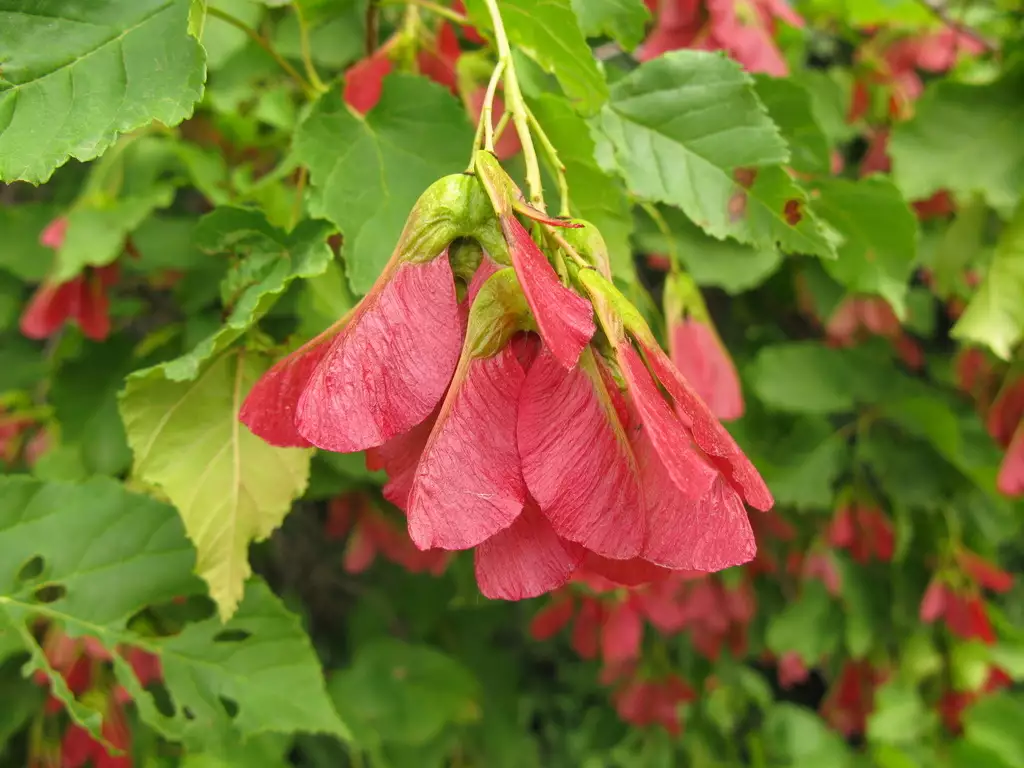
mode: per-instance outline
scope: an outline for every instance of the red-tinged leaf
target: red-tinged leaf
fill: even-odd
[[[463,302],[467,315],[470,307],[477,296],[480,290],[490,277],[500,269],[499,265],[485,253],[484,253],[479,264],[472,277],[466,291],[466,297]]]
[[[639,355],[626,338],[618,347],[618,358],[632,401],[650,441],[663,462],[669,476],[681,494],[690,499],[700,499],[707,493],[715,479],[717,472],[704,462],[693,446],[690,434],[663,397]]]
[[[788,67],[772,36],[772,21],[768,11],[755,3],[741,19],[735,0],[707,0],[706,6],[709,14],[711,33],[716,41],[750,72],[763,72],[779,78],[788,75]]]
[[[368,449],[366,453],[367,468],[372,471],[383,470],[388,474],[389,479],[382,489],[384,497],[401,510],[406,510],[417,466],[437,419],[437,411],[425,420],[408,431],[393,438],[380,446]]]
[[[535,334],[528,332],[519,332],[513,336],[510,342],[517,359],[523,369],[524,373],[528,373],[542,348],[540,340]]]
[[[94,755],[97,748],[103,753],[102,746],[97,743],[87,731],[74,723],[70,723],[66,729],[61,744],[61,768],[83,768]]]
[[[987,644],[995,644],[995,636],[987,615],[984,604],[978,597],[960,593],[949,592],[947,596],[945,616],[945,622],[951,633],[965,640],[978,639]]]
[[[426,263],[406,263],[397,267],[392,276],[365,297],[315,370],[296,407],[295,423],[299,433],[317,447],[335,452],[355,452],[380,445],[423,421],[435,408],[447,388],[457,364],[463,337],[452,269],[444,254]]]
[[[830,545],[837,548],[847,548],[852,546],[857,536],[852,508],[845,504],[836,511],[828,529],[827,537]]]
[[[256,435],[268,443],[278,447],[308,447],[312,444],[298,432],[295,422],[295,417],[297,405],[315,370],[330,349],[331,344],[348,320],[349,315],[301,347],[277,362],[256,382],[245,399],[239,413],[240,420]]]
[[[359,493],[348,493],[334,498],[328,503],[327,519],[324,526],[324,532],[327,538],[332,540],[342,538],[350,531],[356,520],[357,508],[363,504],[363,495]]]
[[[591,597],[584,597],[581,608],[576,618],[571,635],[571,646],[582,659],[592,659],[596,657],[598,650],[601,624],[603,620],[604,611],[601,603]]]
[[[595,332],[592,307],[587,300],[562,284],[548,260],[519,221],[513,216],[502,217],[502,228],[509,247],[514,267],[544,343],[565,367],[570,368],[576,365],[580,355]]]
[[[644,344],[644,351],[657,377],[673,399],[677,408],[689,423],[694,441],[709,457],[716,468],[724,474],[729,483],[741,492],[746,503],[761,511],[768,511],[774,504],[774,500],[763,479],[729,433],[713,415],[700,397],[656,344]]]
[[[669,343],[671,359],[678,369],[708,406],[714,416],[719,419],[730,420],[740,418],[744,411],[744,403],[739,378],[734,364],[714,329],[708,325],[691,317],[674,323],[671,329]]]
[[[417,467],[408,506],[409,532],[419,549],[439,548],[450,550],[467,549],[476,546],[513,523],[522,511],[527,496],[515,435],[518,403],[525,376],[512,348],[507,345],[495,357],[467,360],[456,375]]]
[[[163,678],[161,662],[159,656],[138,648],[130,647],[121,651],[129,663],[141,686],[146,687],[153,683],[161,681]]]
[[[990,409],[987,418],[987,427],[990,434],[1000,445],[1008,446],[1024,417],[1024,376],[1017,376],[1004,383]]]
[[[601,636],[602,659],[607,664],[633,660],[639,657],[643,633],[643,623],[639,612],[631,600],[624,599],[615,604],[608,612],[602,627]]]
[[[523,512],[511,525],[480,544],[475,551],[475,571],[477,583],[483,595],[491,599],[518,600],[535,597],[557,589],[566,583],[583,558],[584,550],[576,544],[560,540],[534,503],[528,502]]]
[[[23,335],[32,339],[43,339],[48,338],[58,331],[66,321],[78,316],[85,288],[83,276],[79,276],[67,282],[58,284],[44,283],[36,290],[20,319],[20,329]]]
[[[637,53],[638,59],[642,61],[648,61],[666,52],[691,47],[703,26],[701,0],[667,0],[660,4],[653,29]]]
[[[958,549],[955,554],[956,560],[961,570],[980,586],[1003,594],[1011,589],[1014,581],[1013,576],[975,553],[962,549]]]
[[[646,431],[639,430],[633,440],[634,451],[639,464],[646,505],[647,534],[642,555],[646,560],[674,570],[713,572],[748,562],[755,556],[757,548],[746,510],[737,492],[727,484],[721,475],[717,475],[707,493],[699,499],[690,499],[679,494]]]
[[[997,487],[1000,493],[1012,498],[1024,495],[1024,420],[1022,420],[1014,433],[1000,467],[997,479]]]
[[[69,222],[66,216],[61,216],[52,220],[42,231],[39,238],[39,243],[43,246],[55,250],[60,249],[64,242]]]
[[[456,71],[454,66],[455,60],[444,54],[421,50],[417,57],[417,62],[420,73],[448,89],[454,95],[458,95],[458,87]]]
[[[373,55],[358,62],[346,71],[343,97],[345,102],[356,111],[362,114],[369,112],[377,103],[381,96],[384,77],[392,71],[393,66],[388,54],[387,46],[378,49]]]
[[[790,651],[785,653],[779,658],[777,666],[777,674],[780,687],[787,690],[796,685],[804,683],[809,678],[810,672],[797,652]]]
[[[919,619],[924,623],[932,623],[945,614],[946,609],[948,588],[945,583],[938,579],[933,579],[929,584],[922,598],[919,609]]]
[[[618,560],[606,558],[591,552],[587,552],[580,566],[581,571],[593,573],[619,585],[626,586],[637,586],[660,581],[670,576],[673,572],[639,557],[628,560]]]
[[[86,276],[84,283],[77,321],[80,328],[85,336],[96,341],[102,341],[109,335],[111,328],[111,323],[109,315],[109,300],[106,294],[106,288],[95,273]]]
[[[548,640],[569,624],[575,612],[575,604],[570,595],[561,593],[553,598],[550,602],[536,613],[531,621],[529,629],[531,637],[538,641]]]
[[[626,437],[590,352],[586,350],[580,366],[567,371],[546,348],[535,360],[525,380],[519,406],[517,437],[526,485],[557,534],[607,557],[625,559],[637,556],[644,541],[643,497],[636,465]]]
[[[377,554],[375,545],[365,526],[357,525],[353,530],[346,545],[343,560],[343,566],[346,573],[355,574],[362,573],[370,567],[375,559]]]

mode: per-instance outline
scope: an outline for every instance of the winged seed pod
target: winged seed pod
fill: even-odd
[[[419,549],[474,550],[477,583],[485,596],[516,600],[558,589],[582,568],[626,585],[655,580],[675,570],[715,571],[753,559],[756,545],[743,502],[766,511],[773,498],[753,466],[659,346],[640,315],[610,281],[606,248],[598,230],[586,222],[551,217],[531,207],[491,154],[477,152],[474,174],[446,177],[431,187],[415,205],[389,264],[362,302],[327,331],[275,365],[253,388],[240,417],[256,434],[277,445],[310,445],[341,452],[367,451],[367,466],[388,472],[384,496],[407,514],[409,534]],[[546,232],[562,232],[538,244],[519,216]]]

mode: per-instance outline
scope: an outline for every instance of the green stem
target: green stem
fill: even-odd
[[[263,36],[236,17],[215,7],[208,6],[207,13],[242,31],[269,54],[281,68],[284,72],[288,74],[310,99],[315,98],[317,94],[316,90],[310,85],[294,67],[277,52]]]
[[[380,5],[395,5],[399,4],[414,5],[431,12],[456,24],[463,25],[470,25],[470,20],[466,16],[443,6],[430,0],[381,0]]]
[[[543,190],[537,155],[528,123],[528,112],[516,73],[509,42],[498,7],[497,0],[485,0],[486,5],[494,27],[495,39],[499,60],[499,67],[504,60],[504,93],[506,106],[521,143],[526,167],[526,177],[531,203],[541,211],[546,210],[543,197]]]
[[[300,46],[302,59],[308,81],[319,94],[328,91],[327,87],[320,78],[312,59],[312,52],[308,25],[300,2],[296,0],[293,4],[298,22],[300,38]]]
[[[497,86],[508,62],[500,59],[493,72],[486,90],[480,118],[484,133],[484,146],[487,151],[494,153],[495,134],[493,120],[493,102],[495,97]]]
[[[661,213],[655,205],[646,201],[642,201],[641,206],[654,223],[665,240],[665,246],[669,256],[671,270],[673,273],[684,271],[675,241],[671,233],[669,226]]]
[[[496,143],[500,140],[507,126],[510,121],[511,115],[508,111],[505,111],[495,127],[494,134],[494,139]]]
[[[552,166],[555,173],[559,189],[560,201],[560,215],[566,217],[570,216],[569,193],[564,163],[561,161],[557,150],[531,110],[527,106],[527,116],[530,127],[535,132],[543,150]]]

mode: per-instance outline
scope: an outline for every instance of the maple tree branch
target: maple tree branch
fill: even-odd
[[[997,52],[1000,48],[979,32],[961,21],[951,17],[945,4],[939,0],[917,0],[921,5],[927,9],[939,20],[949,28],[975,41],[990,53]]]
[[[310,83],[305,80],[299,72],[272,47],[268,40],[255,30],[233,15],[212,6],[207,6],[208,15],[217,18],[242,31],[269,54],[286,74],[290,76],[309,98],[315,98],[317,92]]]
[[[297,1],[293,4],[298,22],[300,41],[301,55],[307,78],[313,88],[320,93],[327,92],[327,87],[322,81],[313,63],[309,27],[300,3]]]

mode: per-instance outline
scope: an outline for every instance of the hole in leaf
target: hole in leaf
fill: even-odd
[[[64,585],[60,584],[48,584],[35,589],[34,596],[38,602],[46,604],[55,602],[63,598],[66,594],[66,589]]]
[[[37,555],[27,561],[21,568],[16,575],[16,579],[18,583],[23,583],[37,579],[42,574],[45,562],[41,556]]]
[[[228,643],[241,642],[245,640],[251,636],[251,633],[246,630],[236,629],[230,629],[228,630],[223,630],[214,637],[214,642]]]
[[[239,709],[237,702],[229,698],[222,696],[219,697],[220,702],[228,716],[233,719],[237,716]]]
[[[800,201],[796,199],[789,199],[785,204],[783,213],[786,221],[790,226],[795,226],[802,220],[803,216],[801,210]]]
[[[146,689],[152,697],[157,710],[166,717],[175,717],[177,708],[165,685],[158,683]]]

